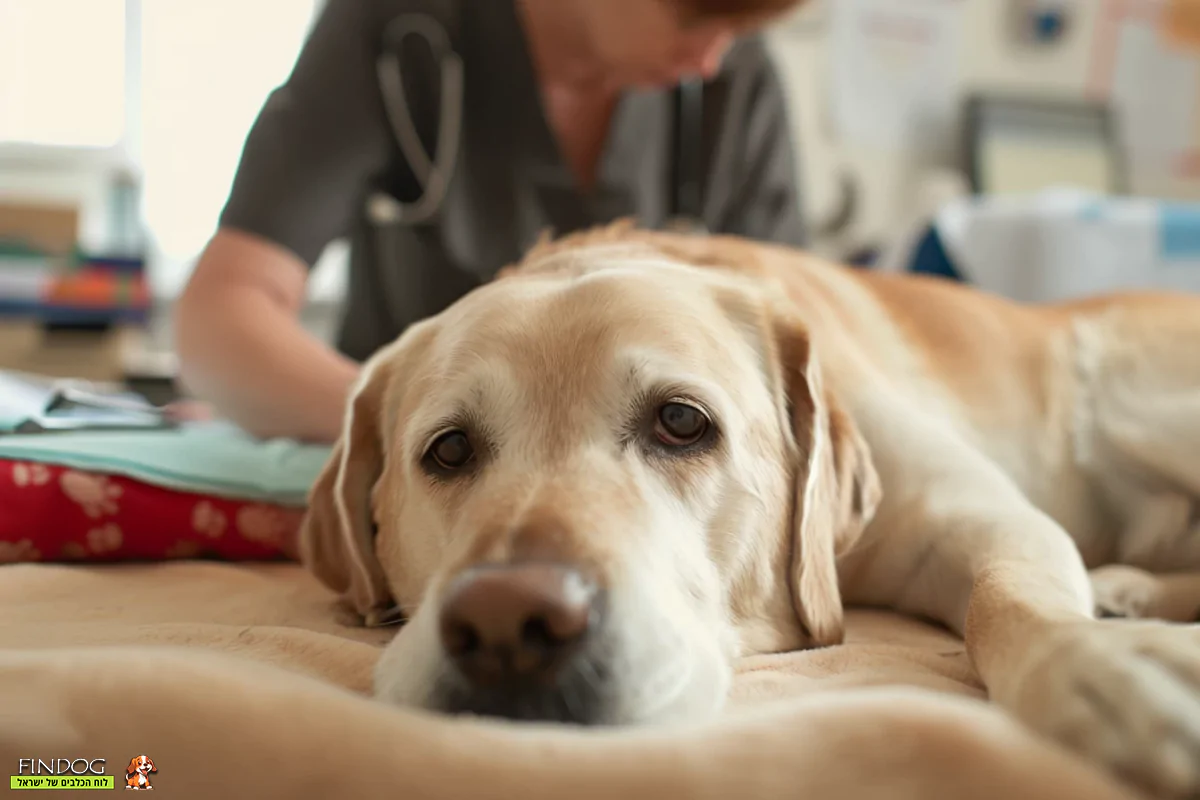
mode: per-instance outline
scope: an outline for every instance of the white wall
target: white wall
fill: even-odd
[[[955,153],[945,153],[940,165],[904,152],[892,152],[838,141],[829,102],[830,69],[829,20],[833,0],[809,0],[800,12],[772,33],[772,43],[783,72],[792,107],[798,145],[801,178],[810,215],[818,221],[828,218],[839,202],[839,176],[843,171],[853,176],[860,188],[858,213],[849,229],[835,238],[817,242],[819,249],[836,256],[892,237],[958,185],[954,177],[937,169],[951,163]],[[1074,0],[1074,20],[1063,43],[1040,50],[1023,49],[1008,35],[1008,13],[1014,0],[944,0],[962,3],[963,57],[958,82],[960,92],[984,88],[1082,97],[1086,93],[1096,31],[1107,0]],[[103,239],[106,224],[101,214],[110,164],[100,161],[72,170],[4,160],[0,165],[0,196],[26,195],[51,199],[82,199],[84,245]],[[175,262],[187,262],[190,246],[212,223],[215,206],[211,197],[201,213],[191,213],[180,203],[161,205],[177,213],[182,231],[176,238],[184,242],[163,256]],[[336,297],[344,280],[340,270],[345,246],[332,248],[319,272],[315,296]],[[160,147],[158,161],[165,180],[178,182],[180,170],[189,166],[186,158],[170,160],[171,152]],[[1162,195],[1200,197],[1195,183],[1146,185],[1140,188]],[[177,290],[188,266],[180,263],[154,283],[167,295]],[[285,65],[286,57],[276,52],[270,73],[256,78],[265,87]],[[223,159],[230,162],[241,139],[227,135],[222,140]],[[176,49],[199,48],[206,40],[199,34],[182,38]],[[181,115],[173,110],[150,120],[160,129]],[[301,23],[298,19],[280,41],[298,39]],[[250,120],[257,106],[239,109],[239,119]],[[209,196],[224,183],[226,169],[207,191]],[[191,164],[190,179],[205,165]]]
[[[859,215],[850,229],[834,239],[817,242],[819,249],[836,256],[895,235],[954,186],[957,177],[942,170],[954,163],[957,154],[946,152],[941,163],[920,163],[911,153],[886,151],[837,142],[829,106],[831,55],[828,36],[830,0],[812,0],[790,20],[772,32],[772,43],[789,91],[800,154],[801,178],[806,189],[810,214],[819,220],[829,216],[837,202],[838,170],[849,169],[861,187]],[[1074,0],[1072,21],[1063,40],[1052,46],[1037,49],[1021,45],[1010,33],[1011,0],[957,0],[963,4],[962,27],[963,43],[958,85],[961,96],[972,90],[993,90],[1085,99],[1088,91],[1098,25],[1102,22],[1108,0]],[[1200,182],[1162,179],[1137,181],[1134,191],[1178,198],[1200,198]]]

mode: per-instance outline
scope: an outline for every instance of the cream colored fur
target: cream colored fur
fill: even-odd
[[[433,689],[448,666],[437,641],[435,620],[443,586],[466,566],[539,554],[596,570],[612,597],[613,664],[619,694],[610,723],[698,721],[717,713],[726,697],[735,657],[840,643],[845,604],[877,606],[933,618],[959,633],[992,699],[1027,726],[1160,796],[1200,793],[1200,631],[1164,621],[1094,619],[1097,598],[1137,611],[1110,586],[1096,598],[1086,569],[1121,562],[1154,571],[1200,567],[1200,298],[1132,294],[1043,308],[1022,307],[942,281],[853,271],[790,250],[733,239],[650,233],[617,226],[541,245],[501,278],[410,330],[368,363],[353,396],[341,442],[314,492],[304,539],[306,558],[320,577],[369,617],[397,604],[409,616],[375,670],[378,695],[403,705],[433,706]],[[681,395],[711,412],[721,436],[701,457],[672,460],[645,455],[618,435],[653,403]],[[485,442],[487,457],[469,481],[435,481],[419,466],[426,445],[448,420],[467,421]]]

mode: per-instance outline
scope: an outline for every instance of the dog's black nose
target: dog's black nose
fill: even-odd
[[[552,684],[558,671],[578,653],[581,644],[596,625],[601,609],[602,595],[595,584],[579,571],[563,565],[531,562],[482,566],[465,571],[448,585],[440,611],[440,630],[443,647],[465,679],[476,687],[496,687],[502,684]]]

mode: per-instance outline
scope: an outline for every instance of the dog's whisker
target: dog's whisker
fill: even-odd
[[[637,705],[640,713],[647,717],[653,717],[677,701],[690,683],[692,675],[692,661],[684,657],[677,657],[657,670],[643,682],[638,693]]]
[[[590,691],[599,694],[602,686],[603,682],[592,659],[586,658],[579,663],[579,676]]]
[[[570,681],[566,681],[561,684],[559,688],[559,693],[566,711],[569,719],[576,720],[581,720],[585,719],[582,706],[575,702],[574,692],[575,686],[574,682]]]

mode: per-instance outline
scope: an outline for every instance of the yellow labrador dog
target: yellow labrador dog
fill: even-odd
[[[734,239],[651,233],[620,225],[543,243],[499,279],[409,330],[365,365],[333,455],[314,488],[302,540],[305,562],[371,624],[407,619],[377,666],[377,693],[389,701],[448,712],[591,724],[693,720],[719,711],[738,655],[837,644],[843,639],[843,603],[887,607],[932,618],[961,633],[992,698],[1030,726],[1164,796],[1200,793],[1200,629],[1165,621],[1097,619],[1087,567],[1120,562],[1156,571],[1200,566],[1200,297],[1131,295],[1039,308],[1017,306],[948,282],[858,271],[824,263],[796,251]]]

